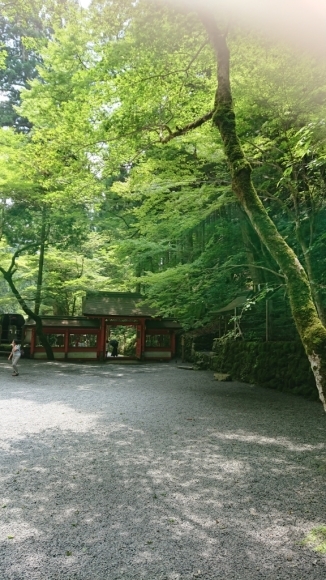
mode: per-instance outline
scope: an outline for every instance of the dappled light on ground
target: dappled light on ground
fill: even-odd
[[[7,425],[1,429],[2,499],[0,534],[1,553],[0,569],[5,578],[18,580],[71,579],[99,580],[131,578],[148,580],[233,579],[304,579],[325,580],[326,558],[301,542],[311,529],[323,524],[322,507],[325,497],[325,418],[318,403],[235,383],[216,383],[209,372],[196,373],[176,370],[171,364],[111,369],[107,376],[107,365],[50,365],[25,360],[23,381],[18,386],[8,380],[0,392],[0,406]],[[277,408],[277,422],[273,412]]]
[[[260,445],[275,446],[279,446],[284,447],[292,451],[305,451],[317,449],[325,449],[325,443],[320,443],[316,445],[308,444],[295,445],[292,441],[281,437],[270,438],[262,436],[255,434],[246,433],[242,431],[236,432],[229,433],[213,432],[212,436],[218,439],[223,439],[231,441],[241,441],[247,443],[252,443]]]
[[[41,403],[34,401],[27,401],[22,398],[16,397],[8,400],[2,400],[0,404],[0,411],[2,418],[0,425],[0,446],[4,446],[8,448],[17,440],[31,435],[44,432],[49,429],[67,430],[75,432],[87,432],[94,424],[96,416],[75,411],[72,407],[58,402]]]

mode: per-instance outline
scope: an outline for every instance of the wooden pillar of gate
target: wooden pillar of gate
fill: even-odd
[[[172,331],[170,333],[170,342],[171,354],[171,358],[174,358],[176,353],[176,338],[175,333],[176,332]]]
[[[136,330],[137,337],[136,338],[136,358],[140,360],[143,358],[143,354],[145,349],[145,331],[146,333],[145,324],[145,319],[141,318],[139,318],[137,323]]]
[[[31,336],[30,353],[30,358],[34,358],[36,342],[36,330],[35,326],[34,329],[32,326],[31,332]]]
[[[99,335],[98,356],[99,360],[102,361],[106,360],[106,319],[105,317],[101,317],[101,322]]]

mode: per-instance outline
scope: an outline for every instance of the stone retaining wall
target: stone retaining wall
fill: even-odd
[[[313,375],[307,358],[301,344],[296,342],[269,342],[223,341],[216,339],[213,344],[213,352],[194,352],[193,361],[201,368],[208,368],[223,373],[229,373],[233,380],[239,380],[283,391],[301,395],[311,399],[319,399]]]

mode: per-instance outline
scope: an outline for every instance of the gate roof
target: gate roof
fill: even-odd
[[[141,294],[128,292],[88,292],[83,301],[83,316],[116,316],[149,317],[158,317],[156,310],[143,303],[144,298]]]

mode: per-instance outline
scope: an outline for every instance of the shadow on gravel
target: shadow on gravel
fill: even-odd
[[[287,395],[235,383],[215,383],[209,373],[194,373],[156,365],[139,369],[77,365],[71,382],[71,365],[37,364],[24,367],[30,374],[20,385],[11,383],[0,391],[2,499],[0,532],[0,577],[9,580],[110,580],[127,579],[162,580],[219,579],[223,580],[290,579],[325,580],[326,560],[299,543],[312,527],[325,522],[326,487],[325,420],[320,405]]]

